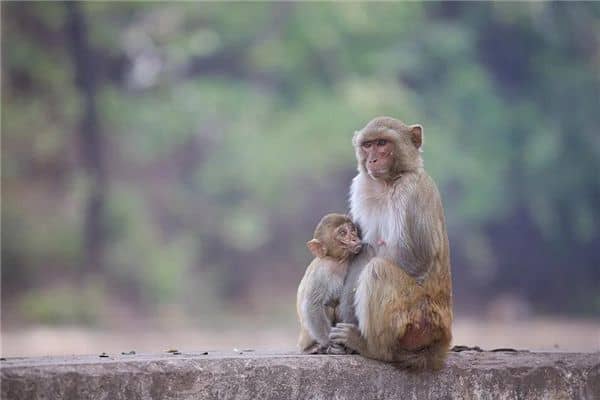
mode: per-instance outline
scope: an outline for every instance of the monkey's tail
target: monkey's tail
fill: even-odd
[[[442,368],[448,355],[450,340],[441,339],[418,351],[402,351],[396,355],[396,362],[400,367],[412,370],[420,371],[427,370],[438,370]]]

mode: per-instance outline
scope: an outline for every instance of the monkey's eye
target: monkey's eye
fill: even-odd
[[[386,145],[388,141],[385,139],[381,139],[377,140],[377,146],[382,146]]]
[[[346,229],[342,229],[338,232],[343,236],[345,236],[347,233]]]
[[[367,149],[371,147],[372,143],[373,142],[364,142],[362,145],[363,148]]]

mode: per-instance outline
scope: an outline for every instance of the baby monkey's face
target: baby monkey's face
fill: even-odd
[[[316,228],[312,240],[307,242],[307,246],[314,256],[319,258],[328,257],[342,261],[346,261],[352,254],[358,254],[363,246],[357,228],[348,216],[343,214],[332,213],[326,215],[321,219]]]
[[[362,247],[362,243],[360,238],[356,226],[352,223],[348,222],[344,223],[336,228],[334,234],[334,240],[341,245],[340,246],[348,251],[353,254],[358,254]]]

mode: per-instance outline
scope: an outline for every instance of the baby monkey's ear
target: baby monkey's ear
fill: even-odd
[[[326,253],[326,249],[320,241],[316,239],[312,239],[306,243],[308,248],[315,257],[321,258],[325,257]]]

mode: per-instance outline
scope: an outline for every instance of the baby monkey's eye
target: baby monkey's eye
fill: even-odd
[[[387,144],[387,140],[385,139],[378,139],[377,141],[377,145],[379,146],[383,146]]]
[[[348,233],[347,232],[346,229],[341,229],[339,233],[344,236]]]

